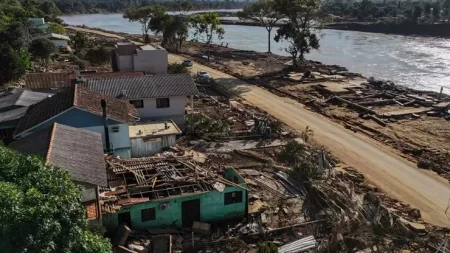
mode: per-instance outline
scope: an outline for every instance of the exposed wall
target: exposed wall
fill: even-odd
[[[141,119],[144,120],[172,120],[178,125],[182,124],[184,119],[185,111],[186,100],[186,96],[176,96],[174,97],[170,97],[169,100],[170,107],[166,108],[156,108],[156,98],[143,99],[143,103],[144,107],[142,108],[136,108]]]
[[[134,71],[144,71],[148,74],[166,74],[168,65],[168,55],[167,51],[163,50],[137,50],[137,54],[134,57]]]
[[[130,147],[129,128],[127,124],[115,124],[113,125],[109,125],[109,133],[111,145],[113,149],[115,155],[117,155],[123,158],[130,158]],[[104,149],[106,148],[104,125],[99,125],[101,126],[85,127],[85,129],[96,132],[101,133],[103,141]],[[119,127],[119,132],[113,132],[114,127]]]
[[[147,202],[124,207],[119,211],[113,214],[108,214],[103,216],[103,224],[108,231],[114,231],[118,226],[118,214],[121,213],[130,212],[131,218],[131,229],[142,229],[172,226],[182,227],[182,203],[185,201],[200,199],[200,221],[202,222],[215,223],[223,221],[243,218],[246,214],[246,208],[247,202],[246,191],[236,187],[226,187],[224,192],[213,191],[199,194],[180,197],[176,197],[159,201]],[[242,202],[224,205],[224,197],[227,192],[241,191],[243,197]],[[155,208],[156,218],[155,220],[143,222],[141,220],[141,209]],[[168,208],[164,210],[161,210],[161,204],[168,204]]]
[[[68,41],[64,40],[51,40],[52,43],[57,47],[67,47],[68,45]]]
[[[162,151],[163,149],[164,148],[174,146],[176,142],[176,135],[169,135],[167,136],[157,137],[150,140],[145,140],[142,138],[135,138],[131,139],[131,155],[133,158],[137,158],[146,156],[150,156]]]
[[[133,60],[133,55],[126,55],[120,56],[116,54],[117,66],[120,72],[121,71],[134,71]]]

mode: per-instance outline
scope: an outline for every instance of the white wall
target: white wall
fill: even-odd
[[[153,118],[157,117],[158,118],[167,116],[178,115],[185,115],[186,96],[176,96],[174,97],[170,97],[169,100],[170,107],[166,108],[156,108],[156,98],[142,99],[144,104],[144,108],[136,108],[141,118]]]
[[[154,155],[155,154],[160,152],[166,147],[174,146],[176,142],[176,136],[174,135],[170,135],[168,136],[156,137],[156,138],[149,140],[145,141],[141,138],[135,138],[131,139],[131,157],[136,158]]]
[[[114,149],[125,148],[130,148],[129,128],[127,124],[119,124],[117,125],[109,125],[109,129],[110,142],[111,144]],[[105,139],[104,127],[102,126],[97,126],[93,127],[90,127],[84,128],[95,132],[101,133],[103,141],[103,145],[105,149],[106,146]],[[116,133],[112,132],[112,128],[118,126],[120,131]]]
[[[117,66],[119,71],[134,71],[133,68],[133,55],[129,55],[121,56],[116,54]]]
[[[168,54],[166,50],[138,50],[136,55],[134,55],[134,71],[144,71],[148,74],[166,74],[168,65]]]
[[[64,40],[51,40],[53,44],[57,47],[67,47],[68,45],[68,41]]]

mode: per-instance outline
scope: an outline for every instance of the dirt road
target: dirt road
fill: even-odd
[[[293,100],[277,96],[261,88],[254,86],[227,74],[199,64],[195,63],[191,69],[194,73],[199,70],[206,70],[216,82],[247,101],[265,111],[294,129],[300,132],[308,126],[314,130],[314,137],[319,143],[327,148],[344,163],[355,168],[362,173],[374,184],[393,197],[420,209],[424,220],[437,225],[450,226],[450,220],[445,213],[450,196],[450,185],[427,173],[418,169],[415,165],[395,154],[387,147],[363,135],[352,132],[333,122],[327,118],[308,110],[302,105]],[[180,62],[185,58],[175,55],[169,55],[169,62]],[[101,32],[85,29],[81,30],[94,33],[108,37],[108,33]],[[121,36],[110,35],[117,38]]]

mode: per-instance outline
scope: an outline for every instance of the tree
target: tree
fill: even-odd
[[[149,41],[148,31],[150,30],[150,26],[149,25],[150,21],[154,18],[163,16],[163,15],[166,11],[165,7],[158,5],[154,5],[152,6],[146,6],[127,10],[123,16],[124,18],[129,19],[130,22],[138,22],[141,24],[142,28],[143,37],[144,43],[148,43]]]
[[[311,49],[319,49],[319,39],[315,33],[316,29],[312,26],[312,22],[315,18],[315,25],[317,25],[319,20],[317,16],[322,4],[320,0],[275,0],[275,3],[279,12],[283,14],[290,22],[277,30],[277,34],[275,38],[278,41],[282,39],[289,41],[290,44],[286,51],[290,52],[293,58],[293,65],[297,67],[297,54],[300,61],[303,62],[305,53],[309,53]]]
[[[162,15],[164,16],[153,18],[150,22],[150,29],[157,34],[163,33],[163,39],[161,45],[170,51],[174,51],[177,52],[181,48],[182,44],[188,37],[188,30],[190,26],[189,22],[188,17],[179,15],[175,16],[167,14]]]
[[[71,36],[71,41],[72,45],[75,50],[75,51],[79,51],[86,47],[88,43],[88,42],[87,38],[85,34],[77,31],[75,35],[73,36]]]
[[[64,27],[60,24],[56,23],[49,23],[50,27],[48,28],[48,32],[60,34],[65,34],[65,32],[66,32]]]
[[[89,62],[96,64],[100,64],[108,62],[110,62],[111,57],[111,53],[102,46],[99,47],[91,48],[87,51],[86,58]]]
[[[24,75],[29,65],[29,57],[27,53],[24,49],[16,49],[8,44],[0,44],[0,58],[2,59],[0,62],[0,86],[2,86],[10,82],[10,81],[14,81]]]
[[[264,26],[268,33],[268,52],[271,53],[271,32],[274,26],[279,20],[283,18],[283,16],[276,8],[274,0],[259,0],[245,7],[242,12],[239,12],[238,14],[240,18],[252,20],[259,23]]]
[[[194,29],[194,36],[198,39],[202,40],[206,44],[207,48],[207,56],[209,62],[210,56],[210,46],[212,42],[214,35],[217,35],[218,40],[222,40],[225,32],[223,28],[220,25],[220,20],[217,12],[210,12],[212,13],[207,13],[196,15],[192,18],[192,25]]]
[[[428,19],[429,19],[432,11],[432,7],[431,3],[425,3],[424,8],[424,16]]]
[[[445,0],[442,7],[444,11],[445,17],[448,20],[446,21],[450,21],[449,17],[450,13],[450,0]]]
[[[13,48],[18,50],[23,49],[27,49],[31,40],[31,36],[29,26],[26,24],[18,22],[13,22],[9,24],[8,24],[6,28],[1,31],[0,32],[0,44],[8,44]]]
[[[43,11],[46,14],[50,16],[56,16],[61,15],[61,12],[55,4],[55,3],[50,1],[47,1],[40,3],[39,9]]]
[[[435,21],[439,20],[440,16],[440,7],[438,3],[435,3],[433,6],[432,12],[433,18]]]
[[[422,7],[418,5],[417,4],[414,8],[412,15],[412,18],[413,22],[417,23],[419,18],[422,16]]]
[[[194,7],[191,1],[184,1],[180,4],[179,9],[180,7],[180,13],[183,15],[188,15],[186,14],[194,8]]]
[[[185,65],[177,63],[171,63],[173,64],[169,64],[168,68],[168,72],[173,74],[188,73],[189,73],[189,71]]]
[[[68,173],[52,166],[46,166],[41,159],[33,156],[25,156],[17,153],[5,147],[0,147],[0,218],[2,222],[0,229],[0,243],[3,252],[27,252],[31,253],[46,252],[79,252],[83,253],[94,252],[111,252],[112,248],[108,240],[90,231],[85,218],[85,210],[81,204],[81,189],[71,181]]]
[[[49,59],[51,54],[54,52],[56,48],[54,44],[49,40],[45,38],[39,38],[32,41],[30,46],[29,51],[34,58],[38,59],[45,60]]]

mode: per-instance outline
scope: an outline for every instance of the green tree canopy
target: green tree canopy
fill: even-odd
[[[148,32],[150,29],[149,23],[152,19],[163,16],[166,11],[165,7],[158,5],[154,5],[152,6],[147,6],[136,8],[134,8],[127,10],[123,16],[124,18],[129,19],[130,22],[137,22],[141,23],[144,42],[144,43],[148,43],[149,41]]]
[[[52,53],[55,52],[56,48],[54,44],[48,39],[44,38],[39,38],[32,41],[30,46],[29,51],[33,57],[34,58],[38,59],[45,60],[49,59]]]
[[[317,26],[319,20],[318,17],[318,13],[322,5],[322,0],[275,0],[276,6],[279,12],[283,14],[288,19],[288,23],[279,29],[277,30],[277,34],[275,38],[276,41],[285,40],[289,42],[289,46],[285,49],[293,56],[293,66],[297,65],[297,54],[300,61],[304,61],[304,55],[310,52],[311,49],[319,49],[319,39],[315,33],[316,28],[312,25],[314,20]]]
[[[65,34],[66,31],[64,27],[60,24],[51,22],[52,23],[49,23],[50,26],[48,30],[50,32],[60,34]]]
[[[21,49],[15,49],[8,44],[4,43],[0,45],[0,55],[1,59],[0,64],[0,87],[12,81],[16,80],[26,73],[25,72],[29,65],[29,58],[28,54],[25,50]]]
[[[81,204],[81,191],[70,179],[68,173],[54,167],[44,165],[43,161],[36,157],[21,155],[5,147],[0,147],[0,217],[2,221],[0,225],[0,245],[3,252],[27,252],[32,253],[49,252],[70,252],[85,253],[100,252],[109,253],[112,249],[108,240],[91,232],[88,228],[84,217],[85,211]]]
[[[264,26],[268,33],[268,52],[271,52],[271,32],[274,26],[279,20],[283,18],[283,16],[277,9],[273,0],[259,0],[245,7],[242,12],[239,12],[238,14],[240,18],[252,20],[259,23]]]
[[[12,22],[7,25],[4,29],[0,31],[0,44],[8,44],[13,48],[18,50],[21,49],[27,49],[31,41],[30,26],[28,23],[14,22]]]
[[[72,46],[75,51],[79,51],[83,49],[87,46],[88,42],[88,40],[85,34],[78,31],[77,30],[76,34],[70,37]]]
[[[225,31],[220,25],[220,21],[219,16],[215,11],[210,13],[199,14],[192,17],[192,25],[194,29],[194,36],[198,39],[202,40],[208,48],[208,61],[210,58],[210,46],[213,40],[215,34],[219,40],[222,40],[224,35]]]
[[[102,46],[100,47],[90,48],[87,52],[86,56],[86,60],[87,60],[92,63],[96,64],[100,64],[108,62],[110,62],[111,56],[111,52],[103,47]]]

